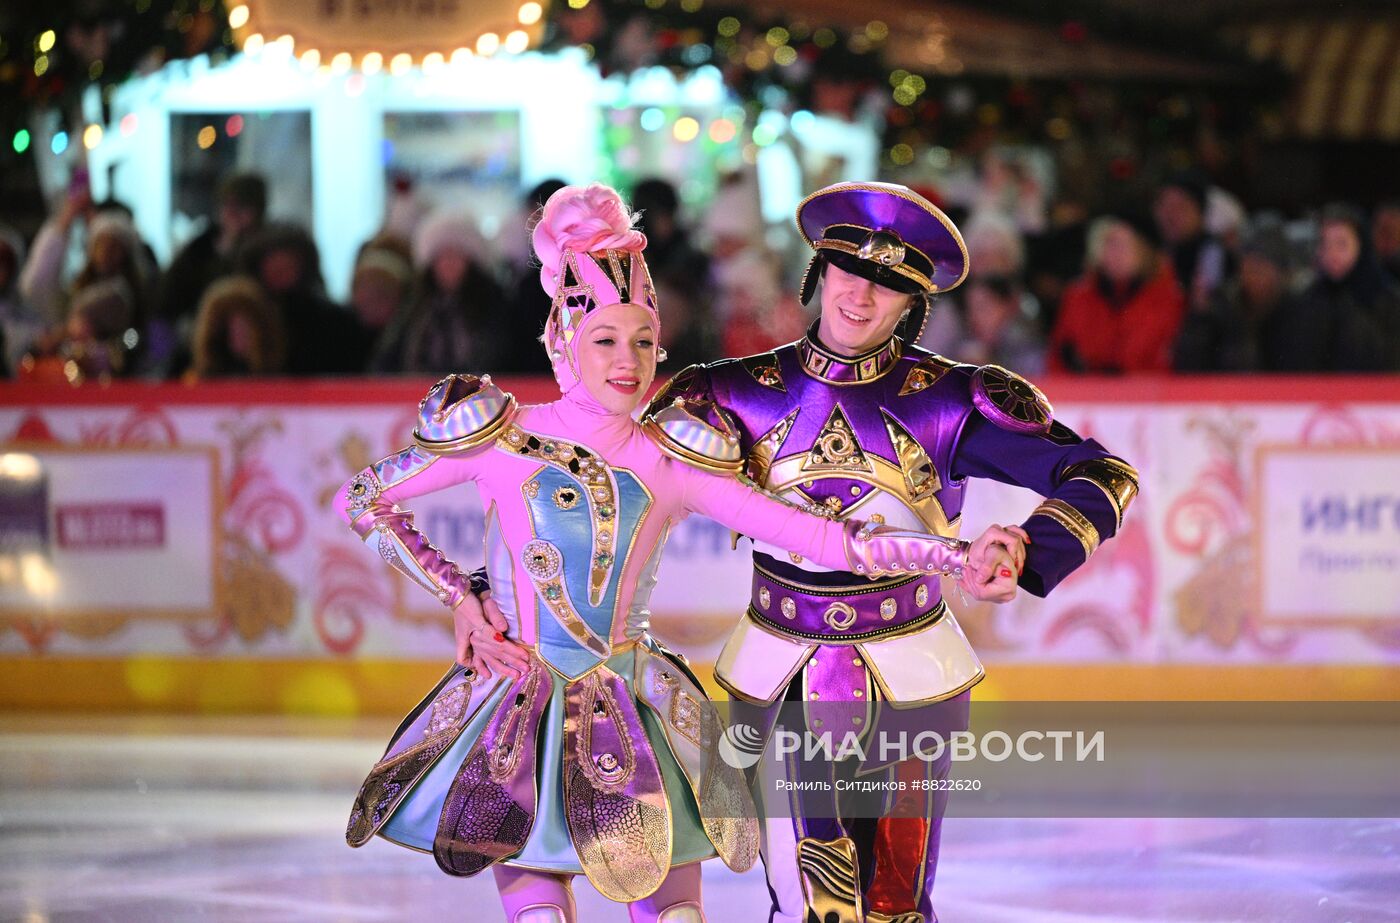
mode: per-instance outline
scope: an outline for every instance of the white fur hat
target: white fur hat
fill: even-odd
[[[465,212],[453,210],[442,210],[432,214],[415,230],[412,249],[415,268],[422,269],[428,267],[442,250],[452,248],[462,251],[474,261],[483,261],[487,255],[486,244],[473,218]]]

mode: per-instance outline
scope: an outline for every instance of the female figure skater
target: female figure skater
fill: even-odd
[[[719,758],[720,721],[692,673],[649,634],[647,603],[668,529],[693,511],[832,568],[867,574],[960,569],[968,563],[968,543],[815,516],[741,484],[737,435],[705,422],[705,409],[678,403],[651,419],[670,438],[657,440],[631,417],[653,379],[659,354],[657,305],[642,253],[646,243],[616,192],[605,186],[565,187],[550,198],[532,235],[543,285],[553,300],[543,337],[562,396],[552,403],[521,407],[486,377],[449,375],[422,400],[414,445],[361,471],[344,486],[340,514],[385,560],[455,608],[473,591],[469,580],[419,533],[400,501],[474,480],[486,505],[485,564],[510,636],[529,650],[523,666],[488,679],[456,665],[402,724],[358,795],[346,835],[353,846],[376,835],[433,854],[444,872],[470,876],[492,865],[509,923],[574,923],[571,876],[582,873],[611,900],[628,903],[633,922],[702,923],[699,861],[717,855],[739,872],[755,862],[759,838],[755,812],[741,774]],[[1015,566],[1003,549],[978,549],[978,569]]]

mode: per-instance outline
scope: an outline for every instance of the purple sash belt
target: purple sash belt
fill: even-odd
[[[934,621],[945,611],[937,574],[917,574],[873,581],[863,581],[846,586],[824,587],[789,582],[759,567],[754,568],[750,614],[766,626],[783,635],[830,644],[837,644],[871,640]]]

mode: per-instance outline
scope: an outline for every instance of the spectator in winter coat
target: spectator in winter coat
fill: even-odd
[[[1189,310],[1175,348],[1175,368],[1179,371],[1204,372],[1282,371],[1290,353],[1288,324],[1300,305],[1298,296],[1292,285],[1293,261],[1288,243],[1280,227],[1263,227],[1248,237],[1241,248],[1238,277],[1217,293],[1205,310]]]
[[[193,361],[188,376],[191,380],[254,375],[274,375],[283,372],[286,355],[286,339],[277,309],[253,278],[236,275],[217,280],[206,289],[198,308],[193,337]]]
[[[217,212],[211,224],[182,248],[174,257],[163,278],[158,307],[158,320],[171,330],[173,336],[181,345],[169,362],[169,372],[177,373],[189,362],[188,345],[196,312],[205,291],[213,282],[236,271],[235,261],[239,246],[263,225],[266,211],[267,189],[264,179],[256,174],[248,173],[229,176],[219,188]]]
[[[276,307],[287,338],[286,373],[292,375],[359,374],[357,345],[360,339],[357,321],[351,312],[325,296],[318,249],[308,233],[293,224],[270,224],[249,236],[240,249],[238,261],[244,273],[256,279]]]
[[[1376,261],[1370,247],[1365,220],[1359,209],[1335,203],[1322,212],[1316,258],[1317,276],[1283,321],[1287,332],[1280,368],[1290,371],[1382,372],[1400,370],[1400,290]]]
[[[1152,207],[1157,227],[1163,241],[1179,286],[1190,304],[1202,309],[1226,281],[1231,271],[1230,258],[1223,244],[1207,230],[1206,219],[1209,197],[1209,184],[1204,178],[1191,173],[1183,173],[1171,178],[1159,188]]]
[[[8,226],[0,224],[0,378],[17,374],[21,360],[33,342],[43,335],[45,326],[43,318],[26,303],[20,294],[19,275],[25,260],[25,243],[18,233]]]
[[[1151,241],[1150,232],[1138,222],[1120,217],[1105,217],[1094,223],[1089,235],[1086,273],[1066,289],[1051,338],[1048,366],[1050,370],[1092,373],[1116,373],[1171,370],[1173,346],[1183,319],[1184,298],[1169,263],[1161,257]]]
[[[472,217],[458,211],[440,211],[428,217],[414,234],[413,261],[419,276],[418,292],[412,306],[386,333],[385,370],[436,375],[493,367],[502,342],[501,317],[507,305],[506,293],[488,267],[486,245]]]

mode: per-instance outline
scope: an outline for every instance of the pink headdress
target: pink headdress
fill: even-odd
[[[659,329],[655,294],[642,252],[647,244],[645,235],[633,227],[633,219],[615,189],[596,183],[586,187],[566,186],[551,195],[532,234],[533,249],[541,263],[541,285],[553,299],[543,338],[560,389],[566,393],[579,382],[576,348],[586,320],[599,308],[630,302],[646,309]]]

